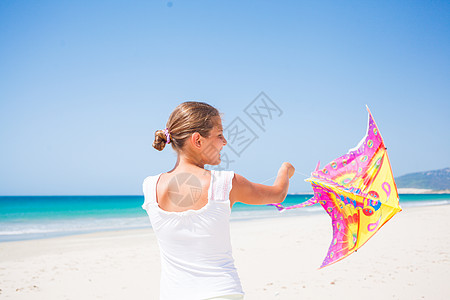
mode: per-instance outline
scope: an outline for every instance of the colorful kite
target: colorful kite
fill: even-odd
[[[306,181],[312,184],[314,195],[311,199],[303,203],[285,208],[280,204],[273,204],[279,211],[312,205],[319,202],[332,219],[333,238],[327,254],[320,268],[322,268],[338,261],[353,253],[370,239],[383,225],[397,213],[401,211],[397,189],[392,172],[385,145],[369,109],[367,108],[369,115],[367,134],[356,147],[344,155],[327,164],[324,168],[320,169],[318,164],[316,169]]]

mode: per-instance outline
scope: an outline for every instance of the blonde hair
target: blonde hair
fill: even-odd
[[[163,130],[157,130],[155,133],[155,139],[152,146],[159,151],[163,150],[168,141],[166,134],[168,130],[169,139],[169,143],[172,144],[173,149],[177,151],[182,149],[186,141],[193,133],[197,132],[204,137],[208,137],[211,130],[214,126],[213,118],[220,115],[218,110],[209,104],[201,102],[188,101],[177,106],[171,114],[167,122],[166,127],[167,131]]]

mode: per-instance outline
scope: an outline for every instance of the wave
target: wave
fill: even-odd
[[[150,223],[147,217],[128,217],[124,218],[108,218],[90,219],[82,218],[78,219],[56,220],[51,220],[4,222],[0,222],[0,242],[22,240],[44,238],[94,232],[103,231],[144,228],[149,227]]]

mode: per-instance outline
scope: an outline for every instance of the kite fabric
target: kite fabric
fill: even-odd
[[[310,200],[294,206],[284,207],[280,204],[273,204],[280,211],[312,205],[319,202],[332,219],[333,237],[327,254],[320,268],[322,268],[343,259],[354,252],[368,241],[381,227],[397,213],[401,211],[398,194],[384,142],[369,109],[367,108],[369,116],[367,134],[356,147],[352,149],[346,154],[334,160],[320,170],[319,163],[316,169],[306,181],[312,184],[314,195]]]

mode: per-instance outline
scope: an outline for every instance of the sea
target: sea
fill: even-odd
[[[150,228],[151,226],[148,216],[141,206],[144,201],[144,196],[0,196],[0,242],[47,238],[103,231]],[[233,206],[231,217],[231,221],[260,219],[326,213],[319,204],[308,207],[279,212],[275,207],[262,205],[258,206],[238,203]],[[450,204],[450,194],[400,194],[400,204],[402,208]],[[286,206],[294,205],[310,199],[313,195],[307,194],[288,195],[282,205]]]

